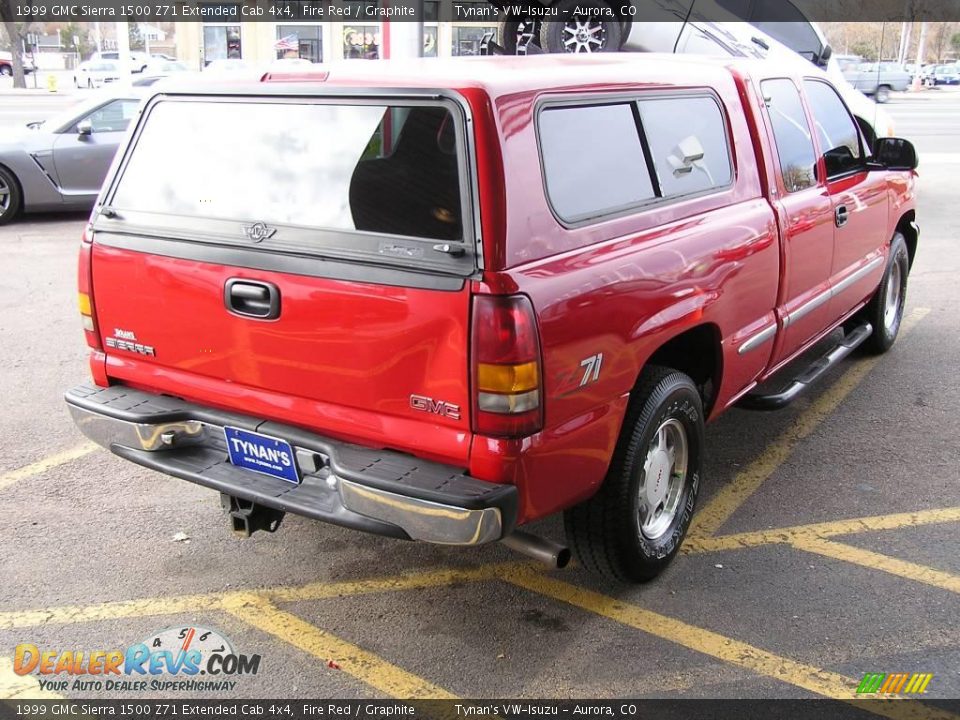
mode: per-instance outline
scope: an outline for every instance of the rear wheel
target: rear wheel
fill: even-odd
[[[0,65],[0,76],[12,76],[13,72],[12,70],[12,66],[4,64],[5,65]]]
[[[22,197],[20,187],[14,175],[4,167],[0,167],[0,226],[12,221],[19,215],[22,205]]]
[[[878,87],[875,95],[875,99],[877,103],[883,104],[888,102],[890,97],[890,86],[882,85]]]
[[[584,567],[617,580],[635,582],[652,579],[666,567],[676,554],[689,527],[702,474],[703,442],[703,413],[700,395],[690,377],[668,368],[652,367],[645,370],[633,394],[615,454],[603,486],[593,498],[567,511],[565,515],[566,538],[578,560]]]
[[[584,8],[578,0],[560,0],[553,6],[562,20],[542,22],[540,32],[540,44],[548,53],[581,53],[616,52],[620,50],[622,39],[622,31],[620,21],[616,18],[613,8],[609,6],[609,13],[596,13],[593,8]]]
[[[862,347],[867,351],[876,354],[884,353],[892,347],[898,335],[904,311],[909,267],[909,255],[905,239],[901,233],[895,233],[891,242],[890,253],[885,273],[875,294],[862,312],[862,317],[871,323],[873,331]]]

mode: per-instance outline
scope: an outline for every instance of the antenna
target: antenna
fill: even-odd
[[[680,39],[691,16],[696,0],[691,0],[691,1],[684,18],[683,23],[675,41],[672,53],[676,54]]]

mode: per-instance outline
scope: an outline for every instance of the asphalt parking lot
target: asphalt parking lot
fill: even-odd
[[[76,308],[75,255],[84,216],[36,216],[0,230],[0,398],[0,518],[4,534],[0,559],[0,697],[140,697],[142,693],[39,689],[35,676],[14,675],[11,658],[18,642],[59,650],[123,648],[173,626],[219,629],[241,652],[263,656],[259,674],[239,678],[231,697],[487,697],[852,698],[864,673],[933,673],[922,705],[910,704],[910,717],[948,717],[936,700],[960,697],[960,386],[957,380],[960,335],[956,309],[959,268],[960,91],[898,96],[887,106],[901,135],[915,140],[921,157],[920,247],[910,280],[906,323],[895,349],[881,358],[851,358],[796,404],[774,415],[731,411],[707,429],[709,460],[694,527],[681,555],[661,578],[636,588],[606,583],[577,568],[549,573],[498,546],[466,550],[397,542],[288,516],[279,532],[238,540],[230,532],[214,492],[131,465],[87,444],[71,423],[61,399],[63,390],[86,379],[85,349]],[[4,98],[0,120],[9,123],[63,102],[58,96]],[[561,538],[557,520],[541,523],[535,531]],[[883,704],[876,711],[893,717],[902,711]]]

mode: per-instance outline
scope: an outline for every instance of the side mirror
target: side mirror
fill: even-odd
[[[816,64],[822,68],[826,68],[831,57],[832,57],[833,51],[832,46],[828,44],[825,44],[820,53],[819,58],[819,62]]]
[[[873,162],[884,169],[893,170],[912,170],[918,168],[918,157],[914,146],[910,141],[899,138],[883,137],[876,140],[873,151]]]
[[[93,134],[93,128],[92,123],[88,120],[82,120],[77,125],[77,130],[78,136],[82,137],[89,136]]]

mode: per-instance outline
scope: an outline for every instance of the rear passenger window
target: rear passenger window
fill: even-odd
[[[863,158],[858,127],[851,117],[846,107],[834,89],[825,83],[816,81],[805,81],[804,85],[811,107],[821,148],[824,155],[828,179],[862,168]]]
[[[730,183],[732,175],[725,122],[717,102],[707,97],[678,97],[643,100],[638,103],[643,127],[659,182],[661,193],[665,198],[696,193],[725,186]]]
[[[583,107],[545,108],[538,118],[542,158],[548,195],[554,210],[561,219],[572,222],[612,213],[656,197],[645,159],[633,107],[629,103]]]
[[[816,156],[810,128],[806,118],[798,89],[790,79],[764,81],[761,85],[762,91],[774,134],[784,186],[788,192],[795,192],[816,185],[815,171]]]

